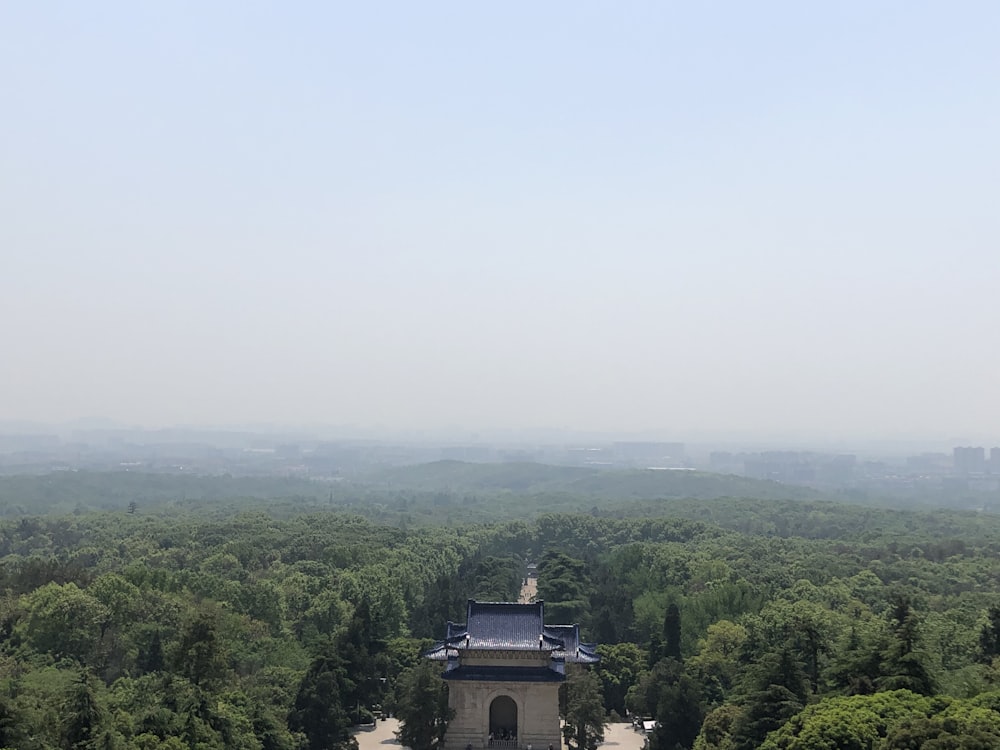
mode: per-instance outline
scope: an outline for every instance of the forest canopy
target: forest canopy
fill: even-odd
[[[467,599],[515,600],[528,563],[536,563],[549,620],[579,621],[586,639],[599,643],[603,661],[593,671],[603,711],[656,718],[652,750],[687,748],[921,747],[916,738],[974,737],[987,748],[1000,733],[1000,591],[1000,517],[947,510],[917,512],[792,496],[788,487],[760,497],[703,496],[689,477],[691,494],[654,496],[617,490],[602,498],[600,476],[536,474],[521,490],[490,486],[481,473],[459,485],[434,485],[437,467],[393,485],[72,472],[0,479],[0,746],[28,750],[63,747],[308,749],[351,745],[350,727],[391,709],[404,712],[416,689],[438,695],[418,655],[448,620],[461,621]]]

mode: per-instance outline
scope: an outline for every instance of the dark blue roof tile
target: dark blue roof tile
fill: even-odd
[[[466,648],[523,650],[543,648],[552,649],[554,644],[545,643],[543,635],[543,603],[526,604],[468,601],[466,630],[467,638]]]
[[[469,599],[467,607],[467,620],[463,625],[448,621],[445,639],[426,652],[428,658],[441,661],[456,658],[464,649],[541,650],[549,653],[556,662],[595,663],[599,661],[594,644],[580,642],[578,625],[544,625],[544,602],[526,604],[503,602],[479,602]]]

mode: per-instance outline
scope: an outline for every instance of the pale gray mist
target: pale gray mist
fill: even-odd
[[[685,436],[705,434],[996,438],[1000,430],[1000,4],[993,2],[507,3],[21,2],[0,7],[0,419],[56,421],[96,415],[134,424],[350,424],[399,428],[566,428]]]

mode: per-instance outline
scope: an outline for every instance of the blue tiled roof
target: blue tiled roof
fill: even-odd
[[[551,649],[553,644],[545,643],[543,619],[543,606],[542,602],[531,604],[468,601],[466,633],[469,637],[465,646],[469,648],[504,649],[537,649],[541,647]]]
[[[429,659],[437,661],[445,661],[451,658],[457,658],[457,652],[453,649],[442,642],[438,642],[431,648],[424,652],[423,656]]]
[[[561,648],[554,653],[554,657],[563,659],[568,662],[581,663],[596,663],[600,660],[596,652],[596,644],[580,642],[578,625],[572,625],[546,625],[546,635],[561,642]]]
[[[544,625],[544,602],[526,604],[503,602],[479,602],[469,599],[467,607],[467,621],[463,624],[448,622],[445,639],[424,654],[429,658],[441,661],[457,659],[463,649],[545,650],[558,662],[595,663],[599,661],[595,644],[580,642],[578,625]]]

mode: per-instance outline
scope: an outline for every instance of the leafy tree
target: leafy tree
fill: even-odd
[[[447,685],[440,675],[439,668],[425,659],[402,674],[398,684],[396,713],[400,721],[399,739],[403,745],[414,750],[432,750],[442,742],[448,723],[455,712],[449,707]]]
[[[1000,746],[1000,714],[976,701],[928,698],[906,690],[898,690],[865,695],[831,697],[809,706],[768,737],[761,746],[761,750],[811,750],[828,748],[838,750],[868,750],[874,747],[890,750],[985,750]]]
[[[769,654],[756,671],[757,690],[751,693],[744,707],[744,711],[732,734],[736,750],[750,750],[757,747],[769,733],[777,729],[803,708],[807,693],[805,676],[801,666],[787,647],[776,654]]]
[[[704,638],[698,642],[698,653],[688,660],[688,665],[699,677],[705,687],[706,697],[710,702],[719,703],[729,694],[735,684],[739,666],[740,655],[747,638],[746,628],[729,620],[721,620],[708,627]]]
[[[892,729],[882,746],[884,750],[994,750],[1000,746],[1000,718],[993,712],[980,709],[975,716],[938,715],[930,717],[919,716],[902,721]]]
[[[870,624],[856,620],[850,626],[838,649],[831,665],[825,675],[834,689],[842,691],[849,695],[864,695],[873,693],[876,688],[876,682],[881,675],[882,661],[881,650],[877,644],[877,633],[870,632]]]
[[[141,674],[163,671],[166,664],[160,627],[152,627],[154,628],[144,627],[136,634],[140,637],[136,659],[136,667]]]
[[[590,589],[590,610],[593,614],[590,621],[589,630],[598,643],[611,644],[635,640],[634,627],[633,594],[630,586],[622,586],[626,575],[615,560],[616,553],[612,551],[610,562],[600,558],[595,562]]]
[[[544,554],[538,564],[538,598],[545,601],[547,621],[568,623],[579,622],[588,610],[588,598],[587,594],[589,587],[584,561],[573,558],[562,552],[550,550]]]
[[[657,708],[659,704],[661,687],[676,682],[682,672],[682,666],[676,661],[672,659],[660,659],[651,670],[644,671],[639,676],[635,684],[629,691],[626,697],[626,705],[632,713],[639,716],[656,716]]]
[[[20,746],[24,740],[23,721],[12,699],[5,696],[0,696],[0,748],[12,748]]]
[[[518,559],[511,557],[503,558],[495,556],[489,556],[477,562],[471,576],[471,584],[467,590],[469,597],[482,601],[516,601],[520,588],[524,564]]]
[[[980,631],[979,643],[980,649],[980,660],[986,663],[990,663],[996,656],[1000,655],[1000,606],[994,605],[989,608],[987,615],[987,621],[982,627]]]
[[[254,735],[260,742],[261,750],[296,750],[296,745],[285,724],[269,707],[257,705],[251,712],[252,730]]]
[[[596,614],[592,619],[592,624],[591,629],[598,643],[617,643],[623,640],[619,635],[619,624],[612,609],[606,605],[595,607]]]
[[[101,736],[103,713],[95,695],[92,679],[86,672],[81,672],[72,685],[64,707],[63,746],[68,750],[97,750]]]
[[[813,693],[819,692],[821,671],[825,664],[825,657],[831,651],[833,636],[838,624],[834,615],[826,606],[814,600],[822,596],[822,592],[810,582],[799,580],[778,598],[766,604],[758,615],[746,618],[750,638],[749,643],[756,655],[779,649],[790,649],[803,666]]]
[[[563,731],[566,742],[579,750],[595,750],[604,739],[604,729],[606,722],[605,712],[601,699],[600,682],[594,674],[588,671],[571,669],[566,681],[561,687],[565,694],[564,726]]]
[[[736,750],[733,735],[743,715],[743,709],[735,704],[723,704],[708,713],[704,718],[700,732],[693,745],[693,750]]]
[[[901,719],[930,712],[931,707],[925,699],[907,691],[895,691],[871,695],[839,696],[825,699],[803,710],[770,736],[761,746],[762,750],[811,750],[815,748],[834,748],[846,750],[867,750],[873,747],[880,747],[887,731]]]
[[[222,677],[225,669],[225,659],[217,630],[217,619],[212,613],[202,612],[185,626],[173,658],[174,670],[188,679],[196,686],[213,684]]]
[[[598,650],[601,660],[594,668],[595,673],[601,682],[602,688],[603,704],[607,710],[624,715],[626,711],[626,697],[629,691],[637,681],[645,663],[645,656],[635,643],[618,643],[616,644],[598,644]]]
[[[923,695],[932,695],[935,691],[935,682],[923,656],[918,649],[920,642],[920,632],[919,621],[909,598],[903,595],[898,595],[892,600],[889,642],[883,653],[882,675],[876,682],[880,689],[907,689]]]
[[[652,750],[686,750],[692,746],[701,728],[705,712],[702,696],[702,686],[689,675],[680,673],[675,680],[661,686],[656,712],[657,726],[653,733],[651,744]]]
[[[834,627],[830,613],[824,607],[808,601],[795,601],[793,605],[788,624],[789,630],[789,639],[803,659],[811,690],[814,694],[819,691],[820,684],[821,659],[830,651],[830,643]]]
[[[350,717],[350,707],[343,705],[343,696],[355,694],[355,685],[349,676],[345,662],[331,646],[313,661],[300,684],[288,722],[290,729],[305,736],[307,750],[350,750],[358,745],[350,735],[349,730],[352,723]]]
[[[37,650],[47,652],[58,657],[70,657],[87,664],[98,653],[103,624],[108,616],[108,611],[100,602],[72,582],[64,584],[48,583],[23,597],[22,603],[28,615],[22,623],[22,631],[27,639]]]
[[[803,708],[803,703],[796,695],[782,685],[772,684],[767,687],[752,694],[733,732],[733,739],[735,750],[751,750],[759,745],[769,733],[779,728]]]
[[[350,690],[341,696],[343,702],[346,707],[354,709],[354,723],[361,723],[361,709],[367,710],[380,699],[381,687],[376,668],[376,660],[374,654],[384,650],[385,644],[376,639],[372,615],[367,599],[361,599],[347,627],[336,639],[336,647],[352,680]]]
[[[671,602],[668,606],[665,615],[663,630],[663,656],[666,658],[672,658],[679,662],[682,660],[681,651],[681,623],[680,610],[675,602]]]

